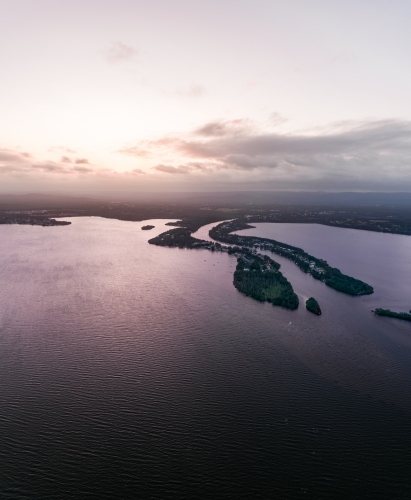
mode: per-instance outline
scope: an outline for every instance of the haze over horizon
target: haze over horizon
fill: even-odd
[[[411,81],[409,17],[411,4],[405,1],[291,1],[262,0],[188,1],[74,0],[65,4],[48,0],[1,0],[0,5],[0,59],[2,66],[0,169],[0,193],[55,192],[79,195],[108,193],[210,191],[366,191],[411,192],[411,111],[409,90]]]

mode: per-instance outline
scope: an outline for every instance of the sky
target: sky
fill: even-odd
[[[146,191],[239,191],[247,190],[411,191],[411,2],[407,0],[206,0],[71,0],[67,2],[51,0],[0,0],[0,193],[57,192],[74,194],[127,193]]]

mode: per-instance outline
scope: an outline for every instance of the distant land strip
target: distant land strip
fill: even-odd
[[[395,312],[388,309],[376,308],[378,309],[373,310],[373,311],[376,315],[390,317],[405,320],[411,322],[411,310],[410,313],[400,312]]]
[[[9,216],[7,217],[0,218],[0,224],[17,225],[27,225],[47,227],[52,226],[64,226],[72,224],[70,221],[58,221],[52,218],[46,217],[15,217]]]
[[[105,218],[132,221],[146,221],[153,219],[184,220],[183,224],[176,222],[176,226],[185,227],[194,231],[194,227],[230,219],[250,218],[248,222],[258,222],[320,224],[337,227],[406,235],[411,235],[411,193],[339,193],[266,193],[260,192],[244,193],[222,193],[160,194],[156,197],[142,197],[141,193],[129,201],[46,195],[42,194],[12,195],[0,195],[0,220],[12,219],[14,224],[25,224],[28,217],[59,218],[85,216],[99,216]]]

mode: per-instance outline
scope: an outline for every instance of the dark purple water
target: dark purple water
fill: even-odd
[[[409,238],[360,232],[344,233],[335,249],[332,244],[345,230],[326,228],[318,234],[318,228],[264,227],[265,235],[299,246],[375,286],[376,296],[354,298],[335,292],[301,272],[293,263],[275,256],[300,297],[316,296],[324,312],[319,318],[301,308],[295,313],[251,300],[238,292],[231,283],[236,260],[226,254],[148,246],[147,239],[169,228],[161,221],[151,221],[157,228],[142,232],[140,223],[79,217],[68,227],[0,226],[0,498],[21,499],[148,498],[164,499],[221,498],[409,498],[411,494],[410,393],[411,379],[410,324],[371,315],[374,305],[394,306],[401,297],[400,309],[407,307]],[[377,262],[382,254],[390,265]]]

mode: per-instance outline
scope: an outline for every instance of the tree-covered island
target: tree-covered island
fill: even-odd
[[[257,300],[270,302],[274,305],[278,305],[291,310],[297,309],[299,304],[299,300],[290,283],[282,274],[279,270],[280,266],[278,263],[266,256],[258,255],[243,249],[240,255],[236,253],[238,261],[234,275],[234,285],[239,291]]]
[[[372,311],[377,315],[382,316],[391,317],[404,320],[409,321],[411,322],[411,310],[410,313],[400,312],[395,312],[388,309],[387,309],[378,308]]]
[[[145,225],[140,228],[143,230],[150,230],[156,227],[153,225]]]
[[[324,282],[327,286],[344,293],[355,296],[364,295],[373,293],[373,287],[360,280],[354,278],[343,274],[339,269],[331,267],[326,261],[317,258],[310,255],[300,248],[276,241],[271,239],[251,236],[236,235],[231,232],[252,228],[244,219],[237,219],[232,221],[224,222],[211,229],[209,233],[212,239],[231,245],[246,246],[258,250],[267,250],[289,259],[293,261],[303,272],[310,274],[316,279]]]
[[[311,312],[317,315],[321,315],[322,313],[319,305],[316,299],[312,297],[310,297],[306,302],[306,309]]]

